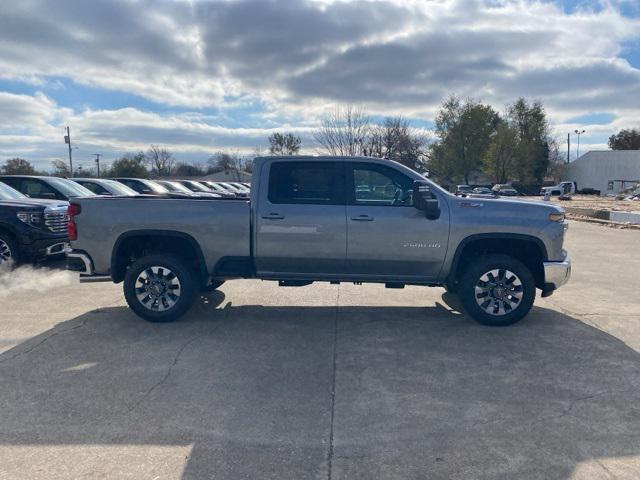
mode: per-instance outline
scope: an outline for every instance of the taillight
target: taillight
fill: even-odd
[[[78,233],[77,228],[74,217],[81,213],[81,206],[77,204],[70,204],[67,210],[68,217],[67,230],[69,240],[77,240]]]

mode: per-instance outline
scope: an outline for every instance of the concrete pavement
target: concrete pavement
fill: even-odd
[[[484,328],[460,313],[458,303],[441,290],[415,287],[392,291],[377,285],[315,285],[299,288],[279,288],[271,282],[235,281],[204,297],[182,322],[161,326],[142,322],[125,307],[120,284],[79,284],[59,278],[44,294],[21,289],[0,300],[0,470],[0,479],[124,478],[141,479],[261,478],[294,479],[412,478],[447,479],[599,479],[640,477],[640,279],[640,233],[572,222],[567,243],[575,264],[572,281],[554,296],[538,300],[530,316],[515,327]]]

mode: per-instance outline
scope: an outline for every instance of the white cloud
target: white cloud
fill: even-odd
[[[542,100],[561,133],[569,126],[565,119],[591,112],[608,112],[617,117],[610,125],[589,127],[596,132],[640,123],[640,72],[620,56],[626,43],[640,41],[640,19],[624,17],[617,8],[626,0],[603,2],[600,10],[583,9],[569,15],[553,3],[530,0],[291,1],[279,0],[198,1],[60,0],[26,0],[4,4],[0,21],[0,77],[17,79],[35,85],[49,85],[52,77],[69,78],[78,83],[135,94],[163,105],[193,108],[216,107],[225,113],[248,99],[265,106],[263,112],[249,114],[273,128],[290,121],[297,125],[312,126],[322,112],[341,102],[357,102],[376,114],[401,114],[430,120],[443,97],[451,93],[478,98],[500,109],[520,95]],[[36,138],[59,151],[61,126],[69,122],[83,144],[98,148],[142,148],[151,142],[166,143],[191,153],[227,146],[246,148],[254,142],[262,142],[269,129],[233,129],[225,127],[224,117],[213,119],[200,114],[184,115],[142,112],[134,109],[72,111],[57,105],[41,93],[34,96],[0,93],[0,155],[16,136],[35,139],[12,147],[12,151],[33,148]]]

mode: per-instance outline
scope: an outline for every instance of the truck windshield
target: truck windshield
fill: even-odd
[[[136,191],[125,185],[113,180],[103,179],[105,180],[100,180],[105,183],[115,194],[125,196],[134,196],[138,194]]]
[[[16,199],[29,198],[27,196],[16,190],[1,182],[0,183],[0,199],[5,200],[11,200]]]
[[[88,189],[72,181],[66,179],[58,178],[50,178],[45,181],[48,183],[60,192],[67,197],[95,196],[96,194],[92,192]]]

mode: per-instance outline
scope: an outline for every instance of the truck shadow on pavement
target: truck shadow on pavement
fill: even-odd
[[[360,478],[607,478],[628,456],[640,454],[640,355],[620,340],[578,320],[552,310],[535,308],[527,319],[511,328],[486,328],[438,304],[433,307],[301,307],[233,306],[218,292],[207,297],[180,323],[157,325],[144,322],[123,307],[98,309],[66,322],[0,355],[0,478],[112,477],[129,478]],[[146,454],[121,458],[100,446],[185,447],[173,456],[170,448],[161,461]],[[637,476],[638,461],[624,466],[626,475]],[[72,445],[77,449],[52,450],[48,447]],[[81,447],[96,449],[79,457]],[[171,464],[179,473],[169,476]]]

